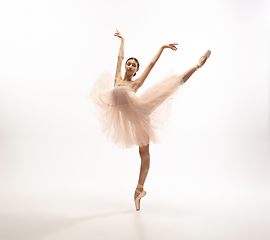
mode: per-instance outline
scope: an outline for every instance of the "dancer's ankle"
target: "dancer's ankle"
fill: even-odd
[[[201,69],[202,65],[198,63],[198,65],[197,63],[194,67],[196,72],[200,67]]]

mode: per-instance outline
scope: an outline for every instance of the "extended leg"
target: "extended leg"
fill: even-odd
[[[181,76],[183,80],[182,79],[182,84],[184,84],[190,77],[197,69],[194,67],[191,68],[181,75]]]
[[[209,49],[199,60],[199,62],[196,66],[191,68],[187,71],[181,75],[183,80],[182,79],[182,84],[186,82],[194,72],[203,66],[206,61],[210,56],[211,52]]]

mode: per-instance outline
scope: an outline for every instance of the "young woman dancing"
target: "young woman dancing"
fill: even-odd
[[[136,80],[132,80],[139,68],[139,61],[135,58],[129,58],[125,64],[125,73],[122,77],[121,70],[122,62],[124,58],[124,36],[117,30],[114,36],[119,37],[121,42],[114,81],[114,87],[112,88],[111,83],[112,79],[105,76],[101,77],[96,83],[94,90],[92,93],[91,98],[98,108],[100,114],[99,118],[102,124],[102,131],[116,144],[126,148],[135,145],[139,145],[139,152],[141,160],[141,164],[138,183],[134,195],[135,207],[137,211],[140,210],[140,199],[145,196],[146,192],[143,187],[149,170],[150,162],[149,145],[150,141],[157,142],[157,137],[156,133],[162,123],[158,117],[162,108],[159,107],[168,101],[171,95],[177,91],[180,85],[186,82],[195,71],[202,67],[212,52],[209,50],[200,58],[198,64],[191,68],[182,75],[178,74],[170,75],[160,82],[147,90],[139,97],[135,93],[142,85],[162,53],[164,49],[168,48],[174,51],[177,51],[177,43],[167,44],[162,46],[141,75]]]

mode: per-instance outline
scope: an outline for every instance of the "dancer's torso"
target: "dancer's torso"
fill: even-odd
[[[137,91],[131,87],[131,83],[133,82],[131,82],[128,84],[127,84],[124,82],[120,80],[121,81],[119,81],[113,86],[116,87],[127,87],[131,88],[135,93]]]

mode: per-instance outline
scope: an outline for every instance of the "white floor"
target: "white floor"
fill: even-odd
[[[269,197],[258,192],[252,196],[244,195],[236,197],[225,195],[215,199],[214,193],[207,199],[188,199],[187,197],[183,200],[173,199],[173,194],[168,192],[160,193],[168,195],[157,199],[158,193],[148,191],[148,195],[142,200],[141,211],[136,212],[133,205],[132,198],[124,197],[115,197],[115,195],[95,195],[91,196],[83,195],[68,195],[59,197],[20,197],[8,194],[2,195],[1,199],[0,220],[0,240],[56,240],[91,239],[144,240],[153,239],[212,240],[228,240],[268,240],[270,236],[270,214]]]

